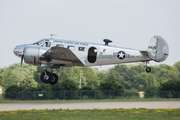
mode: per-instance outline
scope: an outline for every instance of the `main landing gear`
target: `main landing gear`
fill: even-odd
[[[151,72],[151,68],[147,66],[147,65],[149,62],[147,60],[146,65],[146,70],[147,73]]]
[[[57,83],[58,81],[58,77],[54,72],[53,74],[51,69],[51,72],[48,72],[46,69],[48,68],[45,68],[44,72],[41,74],[40,78],[43,83],[48,83],[53,85]]]

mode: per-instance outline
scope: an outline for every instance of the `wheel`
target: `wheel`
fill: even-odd
[[[47,71],[44,72],[42,73],[40,77],[40,78],[43,83],[49,83],[51,81],[52,77],[51,73]],[[46,72],[46,75],[45,73]]]
[[[56,74],[52,73],[52,78],[50,82],[48,83],[52,85],[53,85],[57,83],[58,81],[58,76]]]
[[[149,67],[147,67],[146,70],[146,72],[151,72],[151,68]]]

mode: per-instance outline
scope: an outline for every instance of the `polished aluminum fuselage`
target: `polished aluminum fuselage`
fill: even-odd
[[[14,53],[19,57],[21,57],[23,51],[23,47],[24,48],[28,49],[29,46],[36,47],[38,47],[38,49],[32,49],[31,51],[25,50],[29,52],[25,54],[26,60],[24,61],[30,65],[32,60],[33,61],[32,64],[36,65],[47,66],[51,66],[55,64],[57,65],[59,64],[63,64],[67,66],[76,66],[76,64],[73,64],[73,61],[59,60],[53,59],[52,57],[51,61],[45,61],[38,59],[43,56],[44,53],[48,51],[51,47],[56,46],[60,46],[71,50],[73,54],[77,56],[77,58],[81,61],[82,65],[79,66],[97,66],[115,64],[127,63],[136,62],[142,62],[152,60],[147,56],[149,55],[144,54],[139,50],[137,50],[126,48],[119,47],[102,44],[100,44],[85,42],[76,41],[57,39],[43,39],[42,41],[46,42],[45,41],[50,43],[50,46],[46,47],[42,44],[41,45],[35,44],[22,45],[18,46],[14,49]],[[89,62],[88,57],[89,52],[90,48],[94,48],[96,53],[97,53],[95,57],[96,58],[93,62]],[[119,59],[118,54],[119,51],[123,51],[125,53],[125,57],[123,59]],[[85,49],[82,50],[84,51],[79,50],[80,47]],[[37,57],[32,57],[32,56],[36,56]]]

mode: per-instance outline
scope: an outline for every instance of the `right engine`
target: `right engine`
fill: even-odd
[[[37,66],[41,64],[41,61],[39,60],[40,56],[41,58],[42,56],[48,49],[49,48],[45,48],[37,46],[27,46],[24,50],[24,59],[25,63],[34,65],[38,65]]]

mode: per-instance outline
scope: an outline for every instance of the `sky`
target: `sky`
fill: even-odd
[[[151,38],[155,35],[159,35],[167,41],[169,45],[169,56],[166,61],[159,63],[152,61],[151,60],[150,65],[156,65],[165,64],[172,65],[176,62],[180,61],[179,53],[180,33],[180,0],[0,0],[0,38],[1,44],[0,51],[1,60],[0,64],[0,68],[7,67],[14,63],[19,63],[21,59],[14,55],[13,50],[17,45],[24,44],[33,43],[43,38],[49,38],[52,33],[58,35],[53,37],[57,39],[73,40],[91,42],[104,44],[103,39],[109,39],[114,42],[110,44],[114,46],[124,47],[141,50],[147,50],[148,45]],[[113,66],[104,66],[105,69]]]

